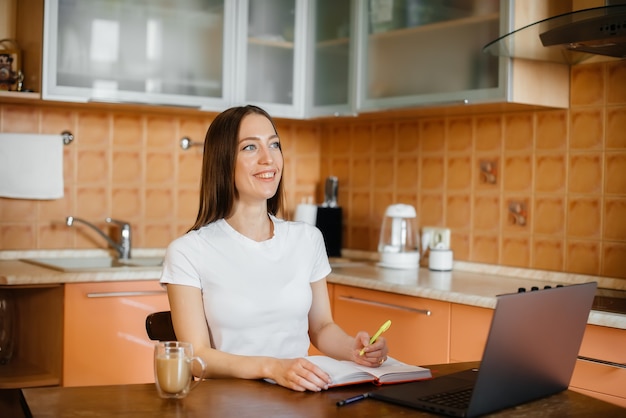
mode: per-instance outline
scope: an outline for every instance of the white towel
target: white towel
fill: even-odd
[[[26,199],[58,199],[64,197],[63,168],[63,141],[61,135],[46,135],[8,133],[0,135],[0,196],[4,197]]]

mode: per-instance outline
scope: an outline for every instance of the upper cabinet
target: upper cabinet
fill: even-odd
[[[262,106],[275,116],[304,118],[304,98],[306,79],[307,15],[309,0],[143,0],[137,1],[113,0],[46,0],[44,31],[44,71],[42,94],[44,99],[68,101],[100,101],[140,103],[194,107],[204,110],[221,111],[230,106],[251,103]]]
[[[51,100],[128,102],[196,107],[204,110],[221,111],[230,106],[251,103],[263,107],[275,117],[300,118],[352,114],[387,109],[485,103],[508,103],[566,108],[569,103],[569,66],[561,64],[495,56],[483,52],[483,47],[500,36],[526,24],[551,15],[550,2],[498,0],[276,0],[45,0],[42,98]]]
[[[70,101],[97,101],[132,102],[215,108],[223,108],[232,96],[231,64],[223,50],[234,40],[234,8],[228,0],[187,0],[183,1],[157,0],[126,1],[122,0],[46,0],[45,5],[42,98]]]
[[[332,114],[347,114],[353,112],[352,88],[353,84],[352,69],[353,50],[350,33],[354,16],[352,1],[320,0],[240,0],[238,7],[238,39],[237,44],[235,102],[239,104],[252,103],[263,107],[274,116],[301,118]]]
[[[512,102],[525,104],[567,107],[569,70],[566,66],[497,57],[483,52],[483,46],[510,30],[515,14],[529,15],[529,11],[543,8],[531,2],[517,2],[493,0],[371,0],[359,3],[358,74],[357,107],[360,111],[430,105],[447,105],[495,102]],[[548,86],[542,85],[542,76]]]
[[[309,3],[308,20],[308,39],[307,68],[309,69],[305,93],[306,105],[305,112],[307,116],[342,115],[352,115],[355,110],[354,90],[356,79],[355,63],[356,55],[355,41],[356,37],[356,7],[358,0],[347,0],[343,1],[329,0],[316,0]]]
[[[300,87],[304,84],[305,68],[305,26],[306,0],[242,0],[238,3],[237,42],[235,100],[237,104],[254,103],[264,108],[272,115],[287,117],[303,117],[304,90]]]
[[[500,63],[499,58],[482,53],[482,47],[500,34],[500,2],[489,0],[462,1],[450,0],[371,0],[361,3],[360,20],[359,70],[361,71],[358,106],[362,110],[451,102],[476,101],[498,94],[500,87]]]

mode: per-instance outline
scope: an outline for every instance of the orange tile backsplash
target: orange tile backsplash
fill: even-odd
[[[537,152],[548,151],[564,152],[567,148],[567,111],[556,110],[558,111],[549,111],[537,113],[536,118],[536,133],[535,148]]]
[[[572,107],[584,105],[598,105],[604,103],[605,91],[605,79],[604,75],[606,65],[582,65],[572,67],[571,74],[571,99],[570,99]]]
[[[534,170],[535,176],[535,184],[534,191],[542,193],[562,193],[565,191],[566,183],[566,169],[567,167],[563,153],[552,154],[544,154],[536,153],[535,158]]]
[[[497,233],[500,229],[500,196],[496,194],[492,195],[475,195],[473,203],[473,227],[474,231]]]
[[[547,239],[538,237],[533,239],[533,243],[531,249],[532,254],[534,254],[534,259],[532,259],[530,267],[543,270],[563,271],[564,253],[564,243],[562,239]]]
[[[602,191],[602,176],[604,163],[602,154],[598,152],[586,153],[575,153],[570,153],[568,191],[570,193],[596,194]]]
[[[573,107],[570,112],[570,150],[584,150],[603,149],[604,125],[603,117],[604,113],[602,108],[577,108]]]
[[[567,206],[567,219],[568,219],[566,231],[568,237],[576,238],[597,239],[601,238],[601,221],[602,219],[601,200],[591,197],[570,197]]]
[[[533,114],[527,113],[516,114],[516,113],[511,115],[505,115],[504,120],[504,147],[505,151],[529,152],[533,147],[534,131],[534,127]]]
[[[571,108],[501,112],[460,116],[404,115],[326,119],[307,121],[277,120],[285,156],[286,217],[290,217],[297,204],[312,195],[317,202],[322,202],[324,177],[335,174],[339,179],[339,203],[344,209],[344,248],[376,251],[380,225],[386,206],[400,201],[416,206],[419,226],[446,226],[452,229],[452,246],[457,260],[626,278],[626,60],[577,65],[571,68]],[[63,219],[69,215],[80,216],[104,227],[104,218],[110,216],[128,220],[133,224],[134,246],[147,248],[162,247],[187,230],[196,218],[202,147],[181,150],[179,140],[186,136],[201,143],[214,114],[185,112],[168,115],[163,113],[90,108],[0,103],[0,132],[57,133],[70,129],[77,139],[64,150],[65,198],[54,201],[30,201],[0,198],[0,249],[92,248],[105,246],[103,240],[81,227],[67,228]],[[479,168],[486,162],[493,164],[489,181]]]
[[[532,179],[533,171],[531,154],[523,154],[521,155],[505,155],[503,162],[503,186],[505,191],[516,192],[530,192],[532,187]]]

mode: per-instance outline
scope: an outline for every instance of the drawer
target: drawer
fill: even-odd
[[[589,395],[626,407],[626,368],[582,360],[578,360],[570,385],[572,389],[581,391]],[[626,364],[626,330],[592,325],[587,325],[579,355],[593,359]]]
[[[355,335],[357,331],[365,330],[372,334],[387,320],[392,320],[392,326],[384,335],[388,344],[390,356],[405,362],[418,365],[444,363],[449,362],[449,337],[450,303],[417,297],[393,294],[388,292],[365,289],[336,284],[333,293],[333,304],[335,321],[350,335]]]
[[[578,390],[590,396],[598,398],[609,402],[616,403],[626,408],[626,369],[580,360],[578,360],[570,383],[570,389]]]

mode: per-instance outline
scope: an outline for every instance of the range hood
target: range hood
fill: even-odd
[[[626,58],[626,4],[620,4],[581,10],[551,17],[518,29],[491,42],[484,47],[483,51],[498,56],[530,59],[570,64],[576,64],[595,55],[602,55],[621,59]]]

